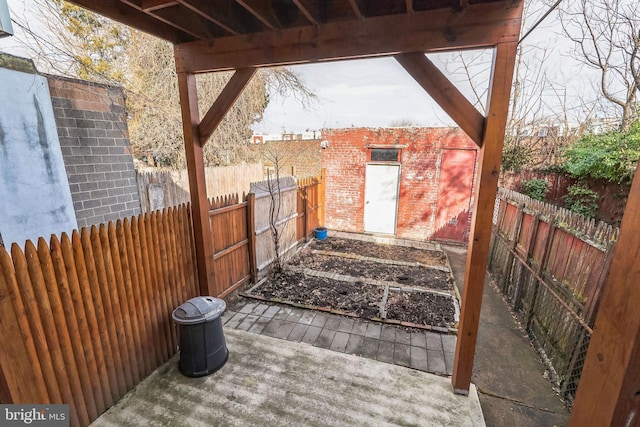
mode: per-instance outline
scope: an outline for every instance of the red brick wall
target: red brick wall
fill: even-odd
[[[404,146],[401,150],[401,163],[397,226],[397,237],[423,240],[429,240],[434,233],[436,204],[438,196],[440,159],[443,149],[478,149],[474,142],[463,132],[457,128],[352,128],[323,130],[322,140],[328,141],[328,147],[322,151],[322,167],[326,169],[326,196],[325,225],[331,229],[355,232],[364,232],[364,197],[366,164],[368,160],[368,144],[383,145],[399,144]]]

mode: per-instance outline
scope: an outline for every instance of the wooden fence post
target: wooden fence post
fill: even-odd
[[[303,193],[304,209],[304,238],[305,242],[307,242],[309,237],[309,209],[308,190],[309,186],[306,186],[302,188]]]
[[[257,282],[257,272],[256,249],[256,241],[255,218],[255,194],[250,192],[247,196],[247,235],[248,241],[249,261],[250,267],[251,283],[256,284]]]
[[[551,216],[549,219],[549,228],[544,241],[543,247],[545,248],[536,270],[536,274],[540,277],[549,256],[550,248],[552,243],[555,230],[555,216]],[[539,284],[537,278],[534,282],[534,286],[528,312],[527,311],[525,326],[526,324],[526,330],[530,330],[532,320],[535,306],[538,294]]]
[[[322,167],[320,181],[318,188],[318,193],[319,225],[325,226],[325,205],[326,197],[325,199],[326,183],[326,169]]]
[[[508,251],[507,256],[507,264],[505,273],[502,279],[502,288],[504,293],[508,296],[510,289],[510,281],[511,273],[513,269],[515,258],[512,251],[516,251],[515,250],[517,246],[520,234],[523,216],[524,216],[524,204],[520,203],[517,207],[517,216],[513,231],[513,239],[510,243],[510,247],[511,251]]]
[[[532,218],[531,226],[531,230],[528,243],[526,250],[525,256],[525,260],[529,266],[530,264],[530,257],[531,257],[537,235],[537,233],[539,222],[540,214],[536,213]],[[530,274],[523,268],[521,268],[521,271],[516,282],[516,287],[514,292],[513,303],[514,311],[517,312],[520,310],[521,302],[521,298],[523,283],[525,281],[524,277],[528,276]]]

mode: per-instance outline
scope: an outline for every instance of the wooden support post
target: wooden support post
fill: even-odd
[[[637,281],[640,276],[640,181],[640,173],[636,171],[620,228],[620,234],[597,313],[594,328],[568,426],[640,426],[640,317],[637,310],[640,305],[640,288]]]
[[[209,203],[207,198],[203,151],[203,146],[198,132],[199,120],[198,102],[195,75],[187,73],[178,73],[178,83],[180,98],[188,175],[189,181],[196,259],[196,265],[198,277],[200,295],[214,295],[213,281],[209,285],[209,264],[208,259],[212,254],[211,232],[209,218]]]
[[[461,309],[452,380],[454,392],[467,395],[470,386],[477,336],[484,283],[486,272],[491,235],[493,211],[497,189],[500,166],[517,45],[513,42],[498,44],[495,49],[493,61],[488,114],[484,136],[480,151],[478,175],[476,181],[476,192],[463,287]]]
[[[203,151],[204,146],[233,104],[256,72],[256,68],[249,68],[236,71],[211,107],[200,122],[195,74],[187,72],[178,72],[178,80],[185,144],[187,167],[189,179],[197,268],[199,284],[199,291],[201,295],[216,295],[216,289],[214,281],[212,263],[213,251],[212,232],[209,217],[209,202],[207,196]],[[180,71],[182,64],[182,58],[175,50],[176,69]]]

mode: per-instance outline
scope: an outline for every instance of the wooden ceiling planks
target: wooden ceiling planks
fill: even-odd
[[[405,52],[421,52],[489,47],[498,43],[518,41],[520,26],[519,7],[505,7],[503,2],[471,6],[461,13],[451,9],[444,9],[386,16],[274,31],[177,44],[176,55],[180,56],[183,69],[177,70],[197,73],[228,70],[240,68],[298,64],[310,62],[390,55]]]

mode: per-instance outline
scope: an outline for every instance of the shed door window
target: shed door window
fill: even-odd
[[[399,149],[392,148],[392,149],[383,148],[371,149],[371,161],[378,161],[399,162]]]

